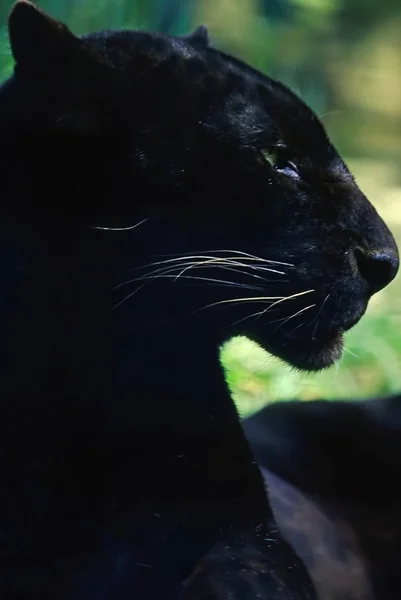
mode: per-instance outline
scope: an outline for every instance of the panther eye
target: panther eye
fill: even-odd
[[[298,170],[296,166],[292,161],[288,160],[281,156],[278,151],[265,149],[261,151],[261,153],[264,161],[269,163],[272,168],[276,171],[295,179],[299,179],[300,175]]]

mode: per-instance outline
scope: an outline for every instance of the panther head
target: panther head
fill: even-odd
[[[25,0],[16,2],[9,19],[9,35],[16,70],[0,89],[0,126],[2,133],[2,207],[16,222],[46,223],[51,230],[90,227],[103,237],[118,234],[125,240],[126,276],[113,305],[141,313],[143,320],[150,312],[177,323],[184,312],[202,316],[203,327],[213,329],[218,343],[234,333],[243,333],[296,367],[313,370],[329,366],[341,355],[343,334],[363,316],[370,297],[391,282],[398,270],[398,254],[394,239],[377,212],[362,193],[313,112],[286,87],[210,46],[204,27],[183,38],[128,31],[94,33],[78,37]]]

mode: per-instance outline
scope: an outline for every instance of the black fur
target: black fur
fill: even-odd
[[[236,536],[232,539],[228,538],[217,544],[204,556],[187,582],[185,582],[183,594],[179,600],[226,600],[230,599],[241,600],[312,600],[316,598],[312,585],[304,576],[303,571],[299,569],[298,559],[290,556],[287,546],[278,533],[276,526],[267,532],[257,531]]]
[[[141,32],[100,32],[79,38],[26,2],[18,2],[9,17],[10,43],[16,63],[15,73],[0,89],[2,192],[0,234],[2,270],[0,372],[0,464],[2,485],[0,495],[0,580],[3,600],[30,598],[69,600],[110,598],[175,599],[199,559],[217,542],[244,529],[250,534],[271,518],[263,482],[244,437],[218,361],[218,346],[237,330],[261,341],[269,350],[300,368],[319,369],[331,364],[341,353],[341,334],[362,316],[371,294],[390,281],[398,268],[397,251],[391,234],[356,185],[313,113],[285,87],[207,45],[204,34],[191,40]],[[284,297],[309,292],[272,305],[255,297]],[[239,322],[257,309],[261,318]],[[214,303],[252,297],[252,302]],[[298,562],[299,579],[307,580]]]
[[[319,571],[329,563],[334,576],[319,582],[325,592],[322,597],[335,598],[338,591],[348,586],[349,597],[359,600],[373,597],[382,600],[394,600],[401,595],[401,486],[399,476],[401,472],[401,397],[395,396],[363,401],[345,401],[281,402],[267,407],[243,422],[243,428],[266,479],[276,516],[288,540],[293,542],[314,578],[322,579]],[[314,556],[312,551],[321,537],[324,551],[320,548],[320,556]],[[334,569],[337,560],[334,548],[341,553],[341,569]],[[285,491],[281,479],[294,489]],[[306,507],[301,514],[299,509],[302,504]],[[298,522],[293,518],[298,510]]]
[[[210,44],[209,35],[207,28],[203,25],[199,25],[193,32],[187,36],[183,37],[193,45],[197,46],[203,49],[207,48]]]

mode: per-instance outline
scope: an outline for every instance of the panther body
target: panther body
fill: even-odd
[[[183,39],[142,32],[99,32],[79,38],[26,1],[18,1],[9,18],[9,34],[16,72],[0,88],[0,128],[2,136],[0,237],[3,284],[1,301],[0,422],[0,578],[3,599],[32,598],[67,600],[110,598],[175,599],[201,556],[216,543],[245,529],[265,540],[272,515],[261,478],[243,433],[218,361],[219,345],[238,330],[259,341],[269,350],[299,368],[318,369],[331,365],[341,354],[342,334],[363,315],[371,295],[390,282],[398,268],[397,250],[390,232],[358,187],[315,116],[290,90],[237,60],[210,47],[203,28]],[[276,537],[296,567],[291,576],[296,588],[309,597],[311,587],[302,567],[276,532]]]

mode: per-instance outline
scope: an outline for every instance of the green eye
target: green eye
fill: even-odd
[[[299,171],[296,165],[291,161],[287,159],[277,151],[274,149],[262,149],[261,154],[264,162],[266,162],[276,171],[289,177],[296,179],[300,179]]]

